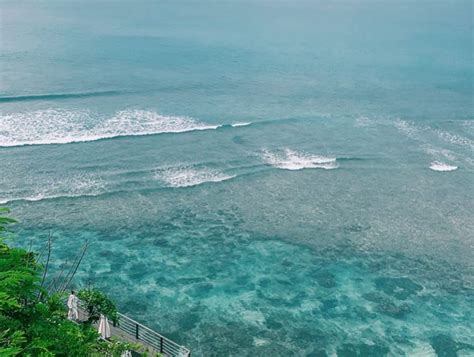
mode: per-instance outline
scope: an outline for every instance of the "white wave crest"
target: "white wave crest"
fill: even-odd
[[[446,172],[453,171],[459,168],[458,167],[458,166],[451,165],[438,161],[433,161],[432,163],[431,161],[430,169],[436,171]]]
[[[334,169],[338,167],[338,165],[335,158],[330,158],[322,156],[298,152],[287,148],[280,152],[271,152],[267,150],[262,150],[262,157],[265,162],[270,165],[281,169],[290,170],[299,170],[309,168]]]
[[[172,167],[174,168],[169,168],[157,170],[155,174],[155,178],[165,182],[168,187],[189,187],[199,185],[208,182],[219,182],[231,179],[235,177],[235,175],[229,175],[217,170],[207,169],[209,168],[199,169],[191,167]]]
[[[102,118],[88,111],[70,111],[58,109],[48,109],[36,111],[5,114],[0,116],[0,147],[47,144],[58,144],[91,141],[122,136],[134,136],[164,133],[177,133],[200,130],[210,130],[217,129],[221,125],[212,125],[200,122],[192,118],[177,116],[164,116],[153,111],[139,110],[128,110],[120,111],[108,118]]]
[[[252,124],[251,122],[239,122],[237,123],[231,124],[232,127],[237,127],[248,126]]]
[[[10,197],[0,198],[0,204],[4,204],[9,202],[21,200],[28,201],[37,201],[56,198],[67,197],[96,196],[106,192],[106,186],[104,181],[98,176],[90,174],[79,174],[71,177],[50,178],[50,179],[46,181],[40,180],[34,181],[33,187],[27,189],[27,192],[23,192],[19,194],[12,193]]]

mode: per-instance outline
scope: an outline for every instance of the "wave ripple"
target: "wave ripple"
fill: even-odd
[[[81,98],[93,97],[106,96],[110,96],[122,94],[122,92],[118,91],[96,91],[94,92],[68,93],[42,94],[23,95],[13,96],[6,96],[0,97],[0,103],[11,102],[29,101],[52,100],[68,99]]]

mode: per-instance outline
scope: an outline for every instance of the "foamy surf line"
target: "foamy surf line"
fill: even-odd
[[[65,198],[69,198],[92,197],[96,197],[111,192],[100,192],[102,193],[88,194],[62,194],[46,196],[39,195],[37,196],[22,197],[6,198],[0,198],[0,205],[16,202],[21,201],[32,202],[36,202],[46,200],[48,200]]]
[[[66,197],[96,196],[107,192],[107,186],[105,181],[99,176],[91,174],[77,174],[77,175],[58,177],[50,177],[46,180],[40,180],[36,177],[29,178],[27,186],[30,186],[29,192],[26,197],[19,197],[13,193],[11,198],[0,198],[0,204],[2,204],[14,201],[38,201],[57,198]]]
[[[295,170],[310,169],[326,169],[324,170],[336,169],[338,166],[336,158],[327,157],[301,152],[300,152],[287,148],[286,149],[274,152],[264,149],[261,155],[262,158],[267,164],[280,169],[295,171]]]
[[[438,161],[432,161],[430,165],[430,169],[434,171],[444,172],[448,172],[457,170],[459,166],[451,165]]]
[[[23,113],[13,113],[0,116],[0,147],[9,147],[33,145],[63,144],[94,141],[121,137],[181,133],[199,131],[214,130],[225,127],[241,127],[250,125],[250,122],[241,122],[230,124],[222,124],[214,125],[201,122],[193,118],[177,116],[165,116],[152,111],[134,110],[118,111],[114,116],[104,119],[95,114],[88,111],[68,111],[56,109],[45,110]]]
[[[239,122],[237,123],[231,124],[232,127],[239,127],[248,126],[252,124],[251,122]]]
[[[173,167],[164,169],[156,170],[154,177],[158,180],[164,182],[167,187],[179,188],[184,187],[191,187],[207,183],[214,183],[229,180],[236,177],[236,175],[230,175],[218,170],[203,168],[197,168],[186,166],[181,167]]]

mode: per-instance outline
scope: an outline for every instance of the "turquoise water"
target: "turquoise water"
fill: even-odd
[[[0,109],[0,199],[21,222],[17,227],[19,245],[41,247],[52,231],[57,270],[86,241],[92,243],[75,282],[78,286],[92,284],[109,292],[122,311],[192,349],[194,356],[379,356],[384,355],[473,356],[474,216],[473,8],[470,1],[415,1],[213,2],[81,2],[1,2]]]

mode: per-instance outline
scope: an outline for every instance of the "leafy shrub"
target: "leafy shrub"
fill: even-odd
[[[87,288],[79,291],[78,296],[82,303],[84,303],[86,309],[89,315],[88,320],[89,323],[93,323],[98,321],[100,317],[100,313],[104,315],[115,324],[118,322],[118,313],[115,305],[105,294],[98,290],[93,288]]]

